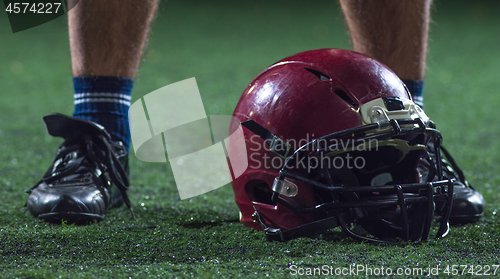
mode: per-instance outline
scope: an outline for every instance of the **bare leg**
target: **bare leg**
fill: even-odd
[[[388,66],[402,79],[420,80],[424,78],[427,45],[429,25],[431,0],[340,0],[341,6],[346,18],[352,41],[354,50],[368,55],[380,61]]]
[[[157,5],[157,0],[82,0],[68,13],[69,23],[69,31],[73,76],[112,76],[133,78],[137,70],[146,41],[149,30]]]

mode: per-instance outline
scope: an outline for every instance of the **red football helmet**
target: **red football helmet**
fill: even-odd
[[[355,52],[337,49],[320,49],[295,54],[268,67],[251,82],[243,93],[233,115],[243,126],[249,166],[244,173],[231,182],[243,225],[257,229],[264,229],[268,240],[285,240],[308,235],[340,226],[347,235],[362,240],[386,241],[399,238],[406,240],[427,239],[436,210],[442,218],[437,234],[440,238],[449,232],[448,220],[453,194],[453,181],[444,180],[439,153],[442,136],[422,110],[415,104],[403,83],[388,67],[369,57]],[[240,148],[230,141],[227,148],[231,158]],[[421,160],[426,160],[426,169],[417,168]],[[431,148],[437,156],[428,155]]]

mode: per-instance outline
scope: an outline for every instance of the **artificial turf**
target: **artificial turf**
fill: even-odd
[[[448,265],[474,265],[476,273],[479,265],[499,265],[498,218],[500,179],[500,96],[498,92],[500,68],[500,38],[498,34],[500,1],[455,1],[435,0],[425,91],[425,110],[444,135],[444,142],[466,172],[469,182],[485,196],[487,207],[484,216],[478,223],[453,227],[448,237],[424,242],[374,245],[355,241],[334,230],[326,234],[282,243],[265,241],[263,233],[245,228],[239,222],[230,185],[188,200],[180,200],[169,165],[142,162],[131,156],[131,198],[137,219],[132,219],[125,207],[111,211],[103,222],[84,226],[47,223],[34,219],[24,207],[27,195],[23,193],[39,179],[51,162],[60,140],[47,136],[40,116],[56,111],[71,115],[73,106],[70,59],[65,19],[61,18],[30,30],[12,34],[6,15],[0,12],[0,194],[0,278],[135,278],[158,277],[234,278],[293,277],[293,266],[300,268],[361,266],[375,268],[423,268],[423,276],[437,277],[428,270],[439,266],[440,278]],[[247,84],[265,67],[284,57],[304,50],[329,47],[350,48],[337,1],[189,1],[171,0],[161,5],[135,85],[133,101],[157,88],[192,77],[196,77],[207,115],[230,115]]]

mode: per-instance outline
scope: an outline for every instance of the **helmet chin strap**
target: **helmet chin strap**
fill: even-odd
[[[264,230],[266,237],[267,241],[279,241],[284,242],[293,239],[307,236],[311,236],[311,232],[321,232],[340,226],[340,222],[337,218],[344,218],[342,217],[331,217],[324,219],[316,221],[287,230],[283,230],[280,228],[269,228],[266,224],[262,219],[269,219],[262,214],[254,207],[255,211],[252,217],[253,221],[260,223]]]

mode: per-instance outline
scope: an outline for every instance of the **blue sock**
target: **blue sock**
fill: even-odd
[[[422,109],[424,108],[423,99],[423,94],[424,80],[416,79],[418,80],[404,79],[406,80],[402,80],[410,92],[415,103],[421,107]]]
[[[122,141],[128,151],[130,144],[130,135],[128,113],[131,103],[131,93],[133,85],[133,79],[120,77],[96,76],[73,77],[74,91],[75,89],[74,98],[75,110],[73,114],[74,117],[95,122],[103,126],[110,133],[112,141]]]

